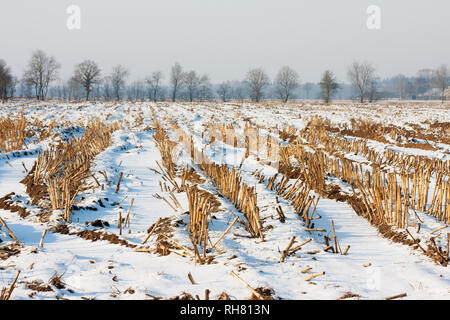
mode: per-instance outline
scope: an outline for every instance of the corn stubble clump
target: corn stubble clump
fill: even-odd
[[[111,134],[121,126],[116,122],[110,125],[103,124],[100,120],[97,119],[90,122],[83,134],[80,138],[74,137],[70,141],[61,143],[40,154],[32,169],[27,176],[22,182],[26,185],[28,193],[33,200],[33,204],[48,207],[54,210],[64,210],[64,217],[65,221],[69,221],[71,208],[76,198],[79,193],[94,187],[85,185],[86,179],[91,176],[90,169],[91,161],[111,144]]]
[[[22,149],[25,144],[25,138],[30,137],[31,133],[27,128],[27,122],[22,112],[19,117],[15,119],[10,117],[6,118],[0,118],[0,153],[5,153],[13,151]]]

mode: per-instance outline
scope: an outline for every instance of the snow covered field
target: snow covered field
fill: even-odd
[[[21,149],[0,153],[0,197],[15,193],[1,204],[0,216],[20,243],[15,244],[7,229],[0,225],[0,288],[8,288],[19,270],[21,271],[10,299],[169,299],[177,296],[205,298],[206,289],[210,298],[245,299],[253,295],[231,272],[236,274],[264,297],[279,299],[382,299],[404,293],[403,299],[450,299],[450,272],[447,266],[450,201],[448,188],[436,196],[432,192],[439,179],[448,182],[450,162],[450,114],[448,106],[418,104],[364,105],[262,104],[208,103],[187,104],[135,102],[112,103],[12,102],[0,106],[0,117],[16,118],[22,111],[31,132]],[[405,234],[405,227],[392,227],[409,239],[421,239],[420,245],[409,245],[384,237],[366,217],[357,214],[348,202],[325,196],[311,186],[310,195],[316,199],[309,212],[314,222],[310,227],[296,212],[291,201],[267,186],[268,179],[277,173],[279,169],[252,148],[248,151],[243,137],[247,126],[257,128],[263,140],[272,137],[278,149],[297,144],[314,153],[320,148],[331,148],[306,141],[306,130],[315,116],[320,116],[331,137],[337,135],[349,143],[362,140],[372,153],[344,152],[333,157],[349,159],[360,165],[364,173],[374,171],[373,155],[380,154],[382,170],[393,173],[402,168],[398,161],[388,161],[389,152],[436,160],[435,170],[431,172],[430,187],[424,210],[407,209],[406,224],[411,235]],[[70,222],[63,222],[64,210],[54,210],[42,201],[34,204],[22,180],[28,175],[40,154],[56,145],[83,135],[86,125],[97,117],[106,126],[118,121],[121,127],[111,133],[111,143],[89,162],[90,177],[83,184],[92,187],[79,193],[71,207]],[[197,256],[189,235],[189,203],[185,190],[174,190],[162,173],[163,159],[155,137],[156,120],[174,144],[175,181],[181,186],[183,168],[193,168],[199,178],[198,188],[210,192],[221,207],[209,216],[208,237],[204,263]],[[177,131],[190,135],[195,147],[214,163],[222,163],[241,171],[242,182],[255,189],[263,238],[250,236],[243,213],[222,194],[180,141]],[[217,128],[223,124],[232,127],[239,140],[237,145],[218,139],[212,140],[206,133],[208,128]],[[342,196],[358,195],[357,186],[328,172],[325,176],[326,183],[337,186]],[[369,120],[367,134],[372,123],[388,128],[365,138],[352,125],[356,119]],[[441,219],[427,212],[435,197],[441,198]],[[165,238],[173,250],[163,254],[154,250]],[[435,254],[439,261],[426,253],[431,235],[436,246]],[[17,210],[5,208],[4,203],[25,208],[27,214],[22,217]],[[213,245],[236,218],[240,217],[213,249]],[[51,132],[46,137],[31,133],[50,128]],[[155,230],[146,243],[142,243],[158,221]],[[128,215],[129,224],[118,220]],[[296,252],[290,250],[305,242]],[[339,246],[335,245],[333,226]],[[93,230],[104,236],[102,241]],[[294,184],[297,179],[291,178],[288,183]],[[203,246],[197,247],[203,257]],[[44,231],[43,247],[39,246]],[[287,250],[292,238],[295,243]]]

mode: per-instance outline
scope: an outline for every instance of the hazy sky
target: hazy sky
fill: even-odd
[[[298,71],[303,81],[318,81],[325,68],[333,70],[341,81],[346,81],[346,68],[354,59],[372,61],[381,77],[403,73],[411,76],[419,69],[450,62],[450,0],[269,0],[144,0],[110,1],[102,0],[13,0],[1,0],[0,11],[0,57],[8,63],[16,74],[21,76],[32,51],[39,48],[56,57],[62,65],[60,76],[64,81],[72,74],[74,64],[88,58],[97,61],[106,75],[115,64],[123,64],[130,69],[133,79],[143,78],[153,70],[160,69],[165,73],[167,82],[169,68],[176,60],[186,68],[209,74],[213,82],[243,78],[250,67],[263,67],[272,79],[281,66],[289,65]],[[65,10],[73,3],[81,8],[81,30],[69,31],[66,26],[68,15]],[[368,17],[366,10],[369,5],[378,5],[381,9],[381,30],[369,30],[365,24]]]

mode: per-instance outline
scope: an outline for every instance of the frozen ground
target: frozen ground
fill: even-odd
[[[438,265],[418,251],[382,238],[374,227],[357,215],[348,204],[326,199],[319,200],[317,212],[322,219],[317,220],[316,227],[331,230],[331,220],[335,224],[337,236],[342,247],[350,246],[348,256],[324,252],[323,233],[305,231],[303,224],[287,201],[279,200],[286,217],[286,223],[279,222],[275,209],[276,195],[249,173],[264,166],[252,158],[246,159],[242,166],[244,182],[257,187],[258,203],[265,226],[273,227],[265,232],[265,242],[235,235],[249,234],[238,222],[219,244],[213,264],[198,265],[191,259],[172,254],[167,256],[138,252],[131,248],[103,241],[88,241],[77,236],[48,232],[45,238],[43,248],[37,248],[43,231],[58,222],[54,219],[47,223],[40,222],[38,218],[39,208],[31,206],[24,186],[19,182],[27,175],[25,168],[31,168],[38,155],[34,152],[26,155],[0,155],[0,197],[13,192],[18,200],[34,214],[23,219],[8,210],[0,210],[0,214],[23,246],[19,254],[0,261],[0,288],[9,286],[17,271],[21,271],[12,299],[53,299],[57,297],[71,299],[91,298],[100,299],[150,299],[155,296],[167,299],[185,292],[204,298],[205,289],[211,290],[211,299],[225,291],[233,299],[245,299],[252,294],[229,273],[234,271],[254,288],[266,286],[273,289],[275,299],[336,299],[349,292],[359,295],[360,299],[379,299],[406,292],[406,299],[450,299],[450,272],[448,268]],[[235,123],[243,128],[243,117],[263,127],[285,126],[304,127],[306,118],[318,114],[336,123],[345,123],[357,115],[387,124],[401,125],[431,121],[450,122],[450,114],[447,109],[439,107],[373,107],[265,106],[224,104],[211,105],[155,104],[139,103],[107,104],[101,103],[0,105],[0,115],[17,115],[22,109],[28,119],[38,118],[48,124],[53,118],[61,122],[68,121],[74,126],[99,116],[105,122],[120,120],[125,123],[124,128],[114,133],[112,145],[96,157],[90,169],[105,187],[88,191],[76,200],[78,205],[97,209],[73,211],[70,230],[96,229],[85,224],[100,219],[110,223],[103,231],[118,235],[118,213],[126,214],[133,198],[130,227],[123,230],[122,238],[138,246],[147,234],[147,229],[161,217],[170,217],[188,223],[188,205],[185,193],[175,194],[183,209],[176,212],[163,201],[154,197],[155,193],[168,198],[168,193],[161,192],[159,182],[162,176],[148,168],[158,169],[156,161],[162,162],[153,135],[150,105],[175,141],[168,120],[173,120],[182,128],[193,135],[197,146],[206,144],[201,135],[205,125],[210,122]],[[211,241],[217,239],[239,213],[225,198],[219,198],[222,211],[216,213],[209,234]],[[65,286],[62,290],[50,285],[51,291],[36,291],[27,287],[27,283],[39,281],[46,285],[57,272]],[[298,253],[279,264],[281,253],[294,235],[298,244],[312,238]],[[174,239],[186,246],[191,246],[185,226],[179,223],[174,232]],[[428,232],[444,224],[424,214],[421,233]],[[450,145],[441,145],[441,149],[427,154],[443,160],[449,160]],[[239,166],[243,151],[227,146],[227,152],[234,155],[227,164]],[[45,150],[55,138],[51,137],[37,145],[31,142],[27,145],[27,151]],[[5,229],[0,228],[1,245],[13,243]],[[192,164],[185,151],[177,164]],[[304,280],[308,275],[325,271],[324,275],[309,281]],[[208,180],[202,187],[212,193],[218,193]],[[119,192],[114,192],[121,171],[124,175]],[[206,153],[216,162],[219,158],[210,148]],[[375,147],[385,149],[391,147],[374,141]],[[137,114],[143,114],[143,123],[136,123]],[[106,171],[110,184],[106,182],[100,171]],[[192,275],[196,285],[189,282],[188,273]],[[408,149],[416,155],[424,150]],[[151,246],[155,239],[153,235],[147,244]],[[59,216],[57,211],[51,217]],[[309,268],[309,273],[301,273]]]

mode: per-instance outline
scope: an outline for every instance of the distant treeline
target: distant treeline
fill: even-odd
[[[420,69],[415,76],[410,77],[400,74],[390,78],[380,79],[371,63],[355,61],[348,69],[346,82],[337,78],[331,70],[325,70],[319,83],[308,82],[302,83],[300,73],[287,66],[282,67],[272,80],[261,67],[248,70],[245,79],[212,84],[207,74],[200,75],[195,71],[185,71],[179,63],[174,64],[167,76],[162,71],[156,70],[142,80],[131,81],[128,69],[121,65],[117,65],[109,72],[105,74],[94,60],[86,60],[76,65],[71,78],[64,82],[58,77],[61,66],[53,56],[49,56],[41,50],[33,52],[22,77],[14,76],[4,60],[0,60],[0,99],[5,100],[12,97],[31,98],[42,100],[53,98],[72,100],[81,99],[175,101],[204,101],[215,100],[228,101],[233,100],[241,101],[250,100],[258,102],[265,99],[287,101],[294,99],[321,99],[328,103],[334,99],[344,100],[373,101],[384,99],[429,100],[446,100],[450,95],[448,87],[449,79],[449,70],[445,64],[435,69]]]

